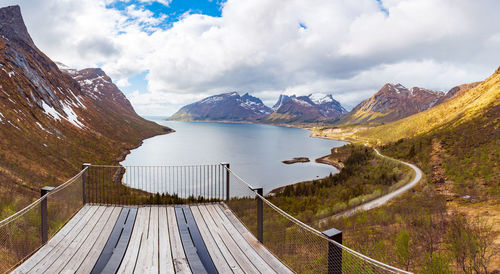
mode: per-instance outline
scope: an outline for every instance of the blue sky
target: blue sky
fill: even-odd
[[[106,7],[110,9],[115,9],[124,12],[126,8],[132,5],[151,11],[154,15],[155,18],[161,18],[163,14],[166,16],[158,26],[163,29],[167,29],[171,27],[173,23],[178,22],[185,13],[194,14],[202,14],[216,17],[220,17],[222,13],[222,5],[226,0],[173,0],[167,5],[158,2],[124,1],[118,1],[108,4]],[[146,80],[147,71],[144,71],[128,78],[129,85],[120,87],[121,89],[126,95],[130,95],[132,92],[147,93],[147,78]]]
[[[110,8],[124,11],[128,6],[133,5],[144,8],[152,12],[157,17],[163,15],[167,16],[161,25],[162,28],[169,28],[171,24],[179,20],[182,15],[186,13],[193,14],[203,14],[216,17],[221,16],[222,8],[221,6],[226,0],[171,0],[171,2],[166,5],[159,2],[151,1],[153,2],[135,1],[118,1],[108,4],[106,8]]]

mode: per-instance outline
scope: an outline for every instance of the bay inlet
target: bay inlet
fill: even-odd
[[[328,154],[332,148],[344,145],[347,142],[309,137],[309,130],[269,125],[251,124],[198,122],[180,122],[151,119],[159,124],[175,129],[174,133],[152,137],[144,141],[141,146],[133,150],[120,164],[124,166],[168,166],[191,165],[214,164],[226,162],[231,164],[231,169],[252,185],[264,188],[264,194],[275,188],[303,181],[324,177],[339,172],[333,167],[328,165],[315,163],[315,159]],[[283,160],[292,159],[296,157],[307,157],[312,161],[307,163],[298,163],[289,165],[282,163]]]

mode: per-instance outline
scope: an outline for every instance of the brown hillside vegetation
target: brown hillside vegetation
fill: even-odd
[[[158,134],[166,133],[170,130],[143,119],[136,114],[128,101],[107,76],[100,75],[107,83],[93,87],[98,94],[81,87],[79,83],[69,75],[61,72],[55,64],[35,46],[26,30],[18,6],[0,9],[0,84],[0,219],[40,195],[40,187],[44,185],[56,186],[71,177],[79,171],[82,163],[108,164],[117,163],[119,157],[127,150],[137,146],[145,138]],[[92,83],[99,80],[88,77],[88,81]]]

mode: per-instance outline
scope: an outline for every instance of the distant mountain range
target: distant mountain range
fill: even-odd
[[[247,93],[241,96],[236,92],[231,92],[208,97],[202,100],[183,107],[167,120],[200,121],[243,121],[252,122],[275,123],[312,122],[332,120],[337,119],[348,112],[330,95],[316,94],[312,94],[308,96],[294,96],[280,95],[277,103],[272,108],[266,107],[260,99],[252,96]]]
[[[0,171],[0,200],[4,200],[4,194],[11,196],[16,192],[18,197],[33,197],[39,195],[39,186],[49,183],[56,185],[79,170],[83,162],[116,164],[125,154],[127,150],[137,146],[145,138],[171,130],[146,120],[137,115],[128,100],[101,69],[72,70],[60,64],[60,68],[35,46],[24,24],[19,6],[12,6],[0,9]]]
[[[385,123],[401,119],[428,109],[447,100],[456,94],[474,86],[474,84],[463,85],[452,89],[446,95],[442,92],[416,87],[408,89],[400,84],[391,84],[387,83],[370,98],[363,101],[349,112],[329,94],[314,93],[307,96],[286,95],[282,94],[272,108],[265,106],[260,99],[246,94],[242,96],[235,92],[211,96],[182,108],[168,119],[172,120],[203,121],[242,121],[280,124],[285,123],[305,124],[310,123],[348,124],[371,123]]]

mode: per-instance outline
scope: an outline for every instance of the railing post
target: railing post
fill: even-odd
[[[263,244],[263,200],[259,197],[257,197],[257,238],[261,244],[262,242]],[[261,187],[259,188],[255,188],[254,191],[255,191],[261,196],[263,196],[263,188]]]
[[[84,206],[87,202],[86,195],[86,171],[84,171],[82,175],[82,200]],[[86,163],[82,164],[82,170],[84,170],[86,168],[91,166],[91,164],[89,163]]]
[[[226,173],[226,201],[229,201],[230,199],[230,168],[230,164],[228,163],[221,163],[224,167],[225,165]]]
[[[41,205],[41,227],[42,245],[46,244],[48,240],[48,224],[47,203],[47,197],[43,198],[40,205]],[[41,189],[41,197],[44,197],[46,194],[54,189],[55,188],[50,186],[46,186]]]
[[[342,273],[342,248],[330,242],[329,241],[328,248],[328,256],[327,260],[328,264],[328,274],[338,274]],[[342,245],[342,232],[334,228],[321,232],[330,239]]]

